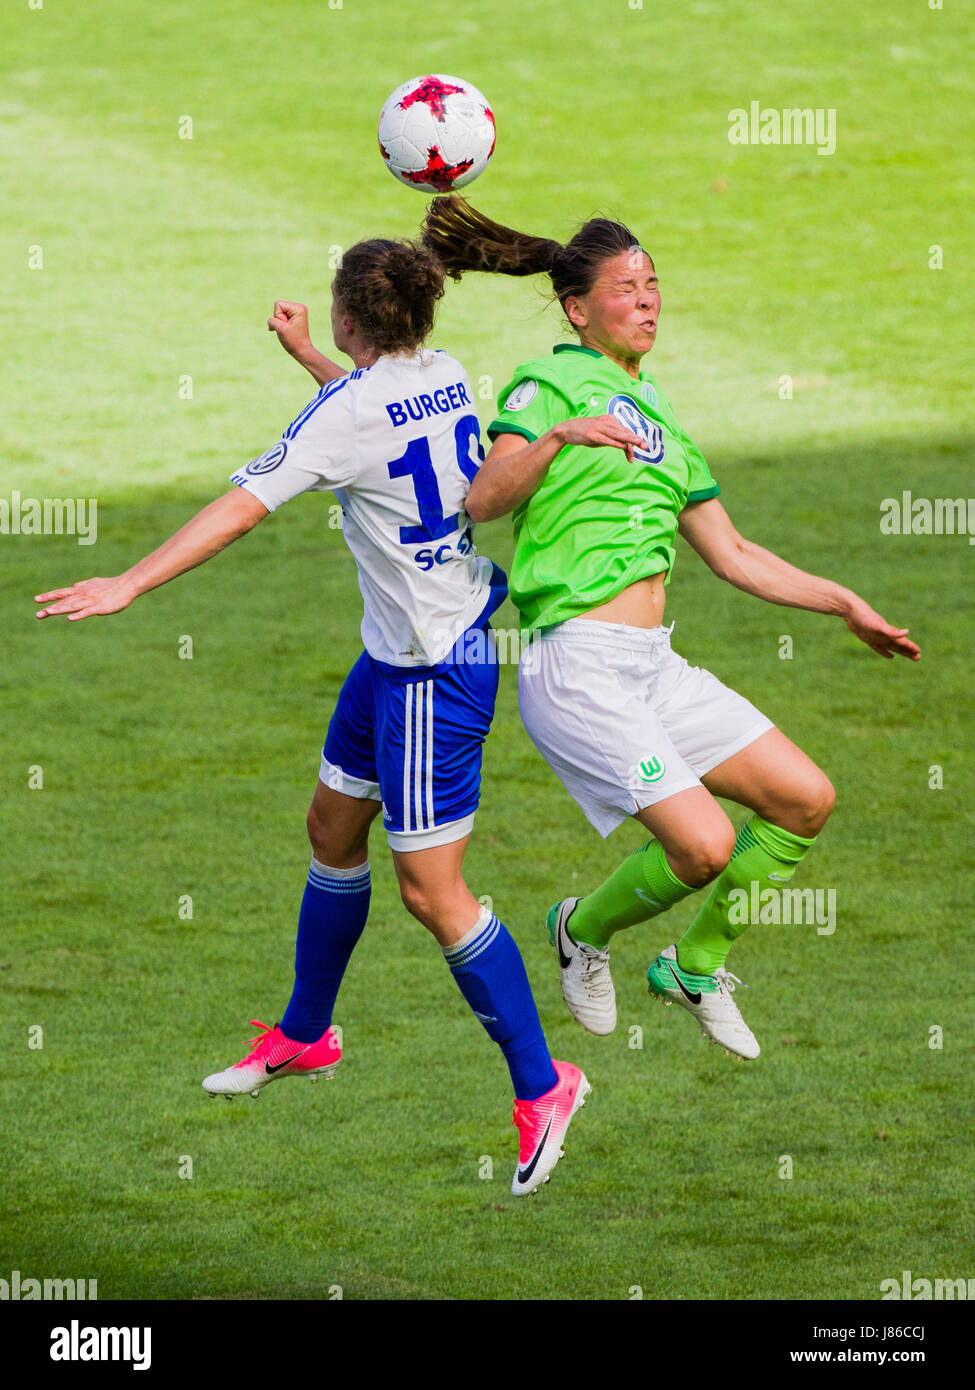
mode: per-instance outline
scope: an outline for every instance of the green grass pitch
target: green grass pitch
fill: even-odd
[[[966,535],[882,535],[885,497],[964,497],[971,489],[973,115],[964,40],[971,3],[665,3],[431,0],[416,12],[391,0],[51,3],[34,10],[23,0],[0,19],[4,497],[97,497],[98,541],[1,533],[3,867],[0,1275],[97,1278],[100,1297],[425,1299],[670,1299],[877,1298],[884,1278],[970,1276],[972,1269],[970,890],[970,544]],[[691,903],[613,943],[621,1024],[610,1039],[586,1036],[565,1012],[542,922],[553,899],[594,886],[640,837],[631,825],[602,843],[538,757],[518,722],[514,668],[505,668],[467,876],[509,925],[523,950],[553,1053],[583,1065],[595,1088],[550,1186],[528,1203],[508,1195],[515,1150],[507,1075],[425,933],[401,909],[383,839],[375,832],[373,916],[338,1000],[347,1056],[333,1084],[271,1086],[258,1103],[206,1100],[199,1079],[238,1056],[252,1015],[273,1023],[285,1006],[307,851],[303,825],[329,710],[359,645],[356,577],[324,496],[301,498],[213,563],[104,622],[33,621],[34,592],[132,564],[226,486],[230,471],[271,444],[312,391],[263,327],[275,295],[309,301],[318,345],[327,350],[330,257],[363,235],[412,233],[425,201],[389,178],[375,149],[375,117],[389,90],[424,70],[463,75],[485,91],[499,120],[498,151],[470,199],[496,218],[563,239],[597,210],[628,220],[655,257],[665,298],[653,369],[708,459],[743,534],[854,588],[922,643],[922,664],[882,663],[835,621],[759,603],[718,582],[683,545],[669,597],[678,650],[747,694],[830,773],[838,809],[798,881],[837,892],[837,928],[753,926],[731,957],[763,1056],[741,1066],[705,1045],[690,1020],[647,999],[645,967],[691,918]],[[512,366],[558,340],[561,321],[534,284],[472,277],[446,293],[435,341],[468,365],[484,422]],[[837,149],[729,144],[728,111],[760,105],[836,109]],[[478,548],[506,564],[509,525],[479,527]]]

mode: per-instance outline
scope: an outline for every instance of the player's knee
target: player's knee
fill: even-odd
[[[698,847],[696,856],[698,868],[702,882],[709,882],[718,876],[727,865],[733,852],[735,841],[734,828],[729,821],[728,826],[711,832]]]
[[[438,916],[438,904],[435,896],[426,886],[407,880],[401,880],[400,885],[401,899],[406,910],[419,922],[426,927],[432,928]]]
[[[444,936],[444,932],[455,932],[457,925],[470,917],[470,893],[463,881],[428,883],[415,881],[400,875],[400,893],[403,904],[412,917],[431,932],[439,940],[454,938]]]
[[[803,811],[806,818],[806,836],[811,837],[819,833],[828,819],[835,805],[835,790],[829,778],[817,769],[817,776],[811,783],[805,793]]]
[[[306,828],[314,856],[318,862],[338,868],[344,868],[358,862],[368,845],[368,830],[364,835],[358,827],[351,828],[345,823],[320,815],[313,802],[306,817]]]
[[[730,820],[724,819],[724,823],[719,822],[699,830],[682,844],[679,855],[673,855],[668,850],[668,858],[675,858],[679,861],[674,867],[676,875],[689,887],[699,888],[710,882],[720,874],[730,860],[735,841],[735,832]]]
[[[326,863],[330,862],[327,857],[329,846],[328,827],[319,816],[313,803],[307,814],[306,821],[306,827],[309,839],[314,853],[319,862]]]
[[[440,894],[433,892],[424,885],[413,883],[400,883],[399,894],[409,915],[436,936],[451,916]]]
[[[822,830],[833,808],[835,801],[835,792],[831,782],[818,768],[814,768],[802,782],[793,788],[790,796],[778,809],[770,814],[769,819],[795,834],[805,838],[813,838]]]

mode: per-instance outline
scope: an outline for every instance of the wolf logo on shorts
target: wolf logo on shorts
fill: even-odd
[[[637,771],[640,779],[648,783],[654,783],[666,774],[666,765],[655,757],[640,761],[637,767]]]

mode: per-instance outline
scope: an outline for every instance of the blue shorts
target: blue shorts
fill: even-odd
[[[327,730],[319,781],[351,797],[380,801],[390,847],[398,851],[413,851],[451,843],[470,834],[479,799],[482,746],[493,718],[499,675],[493,632],[487,626],[469,630],[454,648],[457,659],[438,667],[393,668],[363,652],[345,680]]]

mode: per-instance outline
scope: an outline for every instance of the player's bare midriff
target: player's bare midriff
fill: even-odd
[[[662,572],[639,580],[628,586],[606,603],[593,608],[584,613],[579,617],[649,629],[662,625],[665,605],[665,574]]]

